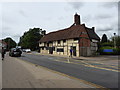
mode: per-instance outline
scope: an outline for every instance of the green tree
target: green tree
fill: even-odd
[[[39,49],[39,40],[42,38],[46,31],[39,28],[32,28],[34,29],[29,29],[29,31],[24,33],[24,34],[21,38],[20,36],[20,41],[18,45],[19,45],[23,48],[30,48],[31,50],[35,50]]]
[[[10,50],[11,48],[15,48],[16,47],[16,43],[12,38],[8,37],[2,40],[5,41],[7,44],[7,48],[5,49]]]
[[[104,43],[108,41],[108,39],[106,34],[103,34],[102,38],[101,43]]]
[[[111,37],[111,41],[113,44],[115,40],[115,42],[116,46],[120,48],[120,36],[118,35]]]

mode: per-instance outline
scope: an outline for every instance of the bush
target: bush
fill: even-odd
[[[120,55],[120,48],[114,48],[114,55]]]
[[[107,47],[105,46],[112,47],[114,46],[112,42],[105,42],[100,44],[101,46],[102,47]]]

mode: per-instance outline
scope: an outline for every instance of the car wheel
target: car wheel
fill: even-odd
[[[21,57],[21,54],[18,56]]]

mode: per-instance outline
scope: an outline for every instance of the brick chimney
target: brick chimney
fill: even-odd
[[[92,27],[92,29],[95,33],[95,27]]]
[[[75,25],[80,25],[80,15],[78,15],[77,12],[74,16],[74,21]]]

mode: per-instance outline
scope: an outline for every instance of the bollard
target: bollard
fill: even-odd
[[[67,58],[68,63],[70,63],[70,56],[68,56],[68,60]]]

